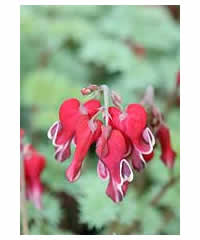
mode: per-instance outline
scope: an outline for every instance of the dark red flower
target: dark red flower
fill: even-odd
[[[131,104],[127,107],[126,111],[122,113],[118,108],[114,107],[109,107],[109,111],[111,118],[109,122],[111,126],[120,130],[130,139],[133,146],[139,151],[143,154],[148,154],[152,152],[153,150],[153,146],[155,142],[153,135],[150,130],[150,129],[146,127],[147,123],[147,114],[144,108],[139,104]]]
[[[104,180],[109,179],[109,183],[106,190],[106,194],[115,202],[121,201],[125,195],[128,188],[128,183],[132,181],[133,177],[133,173],[128,161],[123,157],[127,154],[128,148],[124,137],[120,131],[115,129],[109,129],[107,127],[103,127],[102,134],[97,143],[96,152],[99,158],[97,169],[98,174],[100,178]],[[106,144],[106,150],[104,149]]]
[[[51,139],[53,144],[55,147],[55,158],[59,161],[63,161],[70,157],[70,145],[72,141],[75,136],[76,125],[80,117],[86,115],[84,116],[92,117],[99,110],[100,106],[101,106],[99,101],[97,100],[90,100],[85,103],[86,104],[82,104],[76,99],[69,99],[65,101],[64,101],[61,106],[59,111],[59,115],[60,121],[55,122],[50,129],[49,128],[48,135],[49,139]]]
[[[91,145],[97,140],[101,133],[101,130],[102,122],[99,120],[90,119],[88,115],[82,115],[84,116],[80,116],[76,126],[75,134],[76,138],[76,148],[73,159],[70,165],[66,171],[66,175],[67,179],[71,182],[76,181],[80,175],[81,168],[83,163],[83,161]]]
[[[161,155],[161,159],[163,162],[167,167],[171,168],[173,167],[176,155],[176,154],[172,148],[171,144],[170,133],[169,128],[165,125],[163,124],[162,123],[157,131],[156,135],[160,143],[161,147],[162,154]]]
[[[45,167],[46,164],[45,157],[39,153],[34,149],[32,145],[28,144],[30,145],[25,145],[23,155],[24,167],[24,171],[26,186],[26,192],[27,198],[31,200],[37,208],[41,208],[42,206],[41,202],[41,198],[43,190],[43,186],[40,179],[40,176]]]

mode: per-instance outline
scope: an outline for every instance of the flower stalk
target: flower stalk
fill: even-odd
[[[109,118],[109,114],[108,110],[109,106],[109,93],[110,95],[109,89],[107,85],[102,85],[101,87],[103,91],[104,97],[104,103],[105,119],[105,126],[108,126]]]
[[[158,193],[152,200],[150,204],[153,206],[156,206],[160,201],[160,200],[165,194],[168,190],[170,188],[175,184],[176,184],[180,177],[178,176],[173,176],[175,177],[171,177],[167,183],[162,187]]]
[[[22,224],[22,231],[24,235],[28,235],[29,233],[28,223],[27,206],[25,193],[26,185],[25,181],[24,168],[23,153],[21,153],[20,158],[20,173],[21,183],[20,199],[20,203],[21,209],[20,207],[21,212]]]

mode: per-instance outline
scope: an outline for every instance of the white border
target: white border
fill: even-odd
[[[1,42],[0,46],[1,58],[1,106],[1,146],[1,175],[0,187],[1,191],[1,213],[0,222],[1,230],[0,235],[2,239],[47,239],[49,240],[86,238],[109,239],[146,239],[150,240],[155,239],[193,239],[191,240],[199,239],[199,207],[200,203],[199,190],[199,177],[200,163],[198,151],[199,147],[199,125],[200,121],[199,112],[200,79],[199,68],[200,63],[199,56],[200,52],[199,21],[199,9],[196,1],[167,1],[163,0],[155,1],[146,0],[124,1],[86,1],[76,1],[76,3],[62,0],[25,0],[21,1],[13,0],[9,6],[9,1],[2,1],[1,8],[1,29]],[[181,9],[181,108],[181,236],[149,236],[145,235],[141,236],[134,235],[130,236],[115,235],[111,236],[102,236],[98,235],[94,236],[78,236],[74,235],[64,236],[19,236],[19,160],[19,73],[19,4],[32,5],[57,5],[61,4],[76,5],[91,4],[114,5],[145,5],[178,5],[183,2]]]

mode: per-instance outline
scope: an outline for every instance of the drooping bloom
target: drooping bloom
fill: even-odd
[[[99,158],[97,169],[98,174],[100,178],[104,180],[109,179],[109,182],[106,190],[106,194],[115,202],[121,201],[125,195],[128,188],[128,184],[132,181],[133,177],[133,173],[129,163],[124,157],[127,154],[128,148],[124,137],[120,131],[116,129],[112,129],[107,127],[103,127],[102,134],[98,140],[97,145],[96,152]]]
[[[41,198],[43,191],[43,185],[40,179],[40,176],[44,169],[46,164],[45,157],[38,152],[33,148],[34,147],[30,144],[24,146],[23,155],[24,167],[24,171],[26,190],[26,195],[29,200],[33,201],[34,204],[36,208],[40,209],[42,206],[41,202]]]
[[[153,135],[150,130],[147,126],[147,114],[144,108],[139,104],[130,104],[126,109],[126,111],[122,113],[118,108],[114,107],[109,107],[109,111],[111,118],[109,122],[113,128],[119,129],[125,136],[128,147],[129,145],[129,150],[130,156],[127,157],[132,163],[133,168],[138,171],[142,170],[145,166],[145,160],[143,156],[147,155],[152,153],[154,144],[155,144],[155,140]]]
[[[106,85],[96,86],[98,85],[91,85],[82,89],[81,92],[83,95],[104,96],[104,106],[102,106],[98,100],[93,99],[83,104],[76,99],[71,99],[64,101],[59,110],[59,120],[49,129],[48,136],[52,141],[55,148],[55,158],[59,161],[63,161],[71,156],[70,145],[73,140],[76,146],[72,161],[66,171],[66,177],[70,182],[74,182],[79,178],[85,157],[92,144],[96,142],[96,152],[99,159],[97,166],[98,176],[104,180],[109,179],[108,183],[106,193],[114,202],[120,202],[126,194],[129,184],[133,178],[133,169],[139,171],[144,168],[146,161],[150,161],[153,156],[153,146],[155,143],[154,137],[147,125],[147,114],[144,108],[139,104],[131,104],[127,106],[126,110],[122,113],[122,99],[119,94],[114,91],[110,91]],[[105,126],[97,119],[100,112],[105,121]],[[115,107],[109,107],[109,98],[110,98]]]
[[[156,135],[160,143],[161,147],[162,154],[161,155],[161,159],[163,162],[167,167],[171,168],[173,167],[176,155],[176,154],[172,148],[171,143],[170,136],[170,132],[168,127],[163,124],[162,123],[157,131]]]
[[[75,135],[75,139],[76,149],[74,154],[73,159],[70,165],[66,171],[66,175],[67,179],[71,182],[76,181],[80,175],[81,168],[83,163],[83,161],[91,145],[97,140],[101,133],[101,130],[102,122],[99,120],[90,119],[88,115],[83,115],[82,117],[81,115],[76,126]]]
[[[76,99],[72,98],[67,100],[63,102],[59,110],[59,121],[55,122],[50,129],[49,128],[48,135],[49,139],[51,139],[53,144],[55,147],[55,158],[59,161],[63,161],[70,157],[70,145],[72,141],[75,136],[76,125],[79,120],[80,117],[86,115],[84,116],[92,117],[99,110],[100,106],[101,106],[99,101],[97,100],[90,100],[85,103],[86,104],[82,104]]]
[[[119,109],[115,107],[111,107],[109,108],[109,112],[111,116],[110,122],[111,126],[120,130],[128,136],[131,141],[132,145],[139,151],[143,154],[148,154],[152,152],[153,150],[153,146],[155,143],[154,137],[149,128],[147,128],[147,114],[144,108],[139,104],[130,104],[126,109],[126,111],[122,113]]]

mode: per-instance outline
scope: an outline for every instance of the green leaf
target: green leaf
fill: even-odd
[[[57,73],[51,70],[40,70],[29,74],[24,82],[22,86],[22,97],[21,101],[23,104],[32,105],[48,106],[50,105],[55,108],[59,106],[65,99],[72,96],[75,97],[80,96],[80,85],[76,86],[76,84],[72,84],[69,79],[65,76]]]

